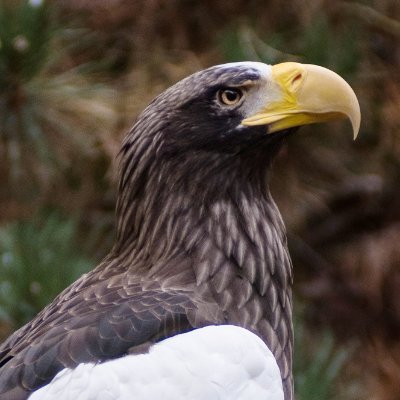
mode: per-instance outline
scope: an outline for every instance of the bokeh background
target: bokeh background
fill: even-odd
[[[230,61],[255,60],[271,63],[298,61],[326,66],[341,74],[353,87],[360,101],[363,119],[359,139],[352,141],[350,125],[343,122],[302,128],[286,145],[275,163],[272,190],[286,222],[295,270],[296,351],[295,364],[296,391],[298,400],[359,399],[400,400],[400,2],[396,0],[360,0],[352,2],[329,0],[91,0],[0,0],[0,340],[30,319],[60,291],[81,274],[95,266],[111,247],[114,239],[114,207],[116,199],[117,155],[121,141],[136,116],[154,96],[188,74],[211,65]]]

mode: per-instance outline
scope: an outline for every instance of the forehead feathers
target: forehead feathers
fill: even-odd
[[[145,110],[138,116],[132,129],[126,137],[124,141],[124,145],[129,145],[133,143],[138,139],[152,138],[159,133],[167,126],[176,124],[179,119],[180,111],[184,113],[187,105],[194,101],[206,98],[207,94],[210,96],[222,88],[232,86],[239,86],[244,83],[254,82],[258,86],[270,85],[272,74],[272,67],[263,63],[255,62],[239,62],[219,65],[197,72],[180,81],[166,90],[153,100]],[[248,100],[243,104],[241,108],[242,117],[245,117],[250,111],[257,110],[261,101],[259,91],[255,90]]]
[[[194,98],[211,89],[216,89],[227,86],[238,86],[249,81],[258,81],[261,79],[269,80],[271,76],[271,66],[257,62],[238,62],[236,63],[230,63],[214,66],[202,71],[193,74],[175,84],[155,99],[154,103],[161,104],[172,101],[176,107]]]

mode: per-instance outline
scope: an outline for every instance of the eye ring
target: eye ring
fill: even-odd
[[[243,91],[237,88],[225,88],[219,90],[217,95],[218,97],[218,101],[222,104],[226,106],[234,106],[238,104],[242,98],[243,96]]]

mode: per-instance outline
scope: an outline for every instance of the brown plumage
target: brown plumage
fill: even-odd
[[[268,78],[268,68],[245,63],[211,68],[193,75],[180,82],[156,98],[139,117],[124,141],[121,153],[119,193],[117,208],[117,243],[103,262],[64,291],[32,321],[13,334],[0,348],[0,399],[22,400],[28,398],[29,393],[46,384],[64,367],[73,367],[82,362],[101,361],[122,356],[128,353],[143,352],[153,343],[166,337],[210,324],[236,324],[253,331],[265,341],[275,356],[281,371],[286,400],[292,399],[293,393],[291,368],[293,338],[291,314],[291,294],[292,272],[282,219],[268,191],[268,173],[272,159],[291,130],[284,130],[268,135],[266,125],[246,126],[240,123],[250,113],[257,111],[246,108],[247,99],[255,96]],[[224,88],[236,88],[248,85],[247,98],[232,106],[221,103],[220,95]]]

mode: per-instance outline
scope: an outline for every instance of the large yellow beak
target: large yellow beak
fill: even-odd
[[[243,120],[242,125],[268,125],[268,132],[271,133],[292,127],[338,119],[349,118],[352,125],[354,138],[356,138],[359,130],[361,117],[359,104],[354,92],[346,81],[331,70],[319,66],[288,62],[272,66],[273,88],[269,86],[268,103],[255,114]]]

